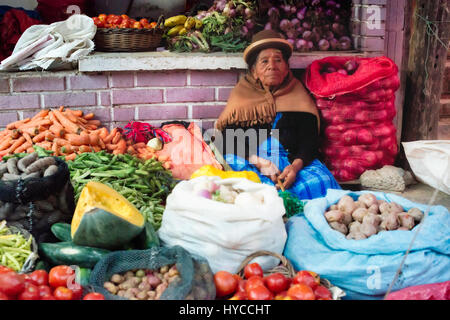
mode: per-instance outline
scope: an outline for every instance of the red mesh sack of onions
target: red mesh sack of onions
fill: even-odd
[[[321,149],[325,159],[325,163],[338,181],[347,181],[357,179],[366,170],[377,169],[394,163],[398,150],[396,135],[396,129],[392,122],[396,114],[395,101],[395,93],[400,86],[398,74],[398,68],[392,60],[386,57],[366,58],[329,57],[315,61],[309,66],[305,75],[305,83],[316,99],[316,103],[320,113],[322,122],[322,138]]]

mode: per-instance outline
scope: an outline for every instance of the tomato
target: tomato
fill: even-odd
[[[148,19],[144,18],[143,18],[138,21],[142,24],[141,25],[145,26],[143,25],[149,24],[149,23]]]
[[[246,286],[247,280],[244,280],[242,279],[238,281],[238,285],[236,291],[237,292],[246,292],[245,288]]]
[[[245,291],[237,291],[232,297],[227,300],[247,300],[247,295]]]
[[[93,20],[94,20],[94,24],[99,28],[103,28],[105,24],[105,23],[98,18],[99,17],[94,17]]]
[[[315,300],[315,296],[312,288],[305,284],[294,284],[289,288],[287,292],[287,296],[293,299],[298,300]]]
[[[216,296],[219,297],[223,297],[231,294],[235,292],[238,285],[238,280],[230,273],[226,271],[218,271],[214,276],[214,281],[216,288]]]
[[[315,288],[314,293],[316,297],[317,300],[321,299],[324,300],[332,300],[332,295],[328,288],[325,287],[321,285],[320,285]]]
[[[273,295],[270,291],[269,289],[262,285],[258,285],[253,287],[247,292],[248,298],[248,300],[271,300],[273,299]]]
[[[121,24],[120,23],[119,28],[130,28],[131,26],[129,20],[123,20]]]
[[[296,284],[304,284],[314,289],[318,286],[318,284],[313,276],[308,271],[304,270],[298,272],[297,273],[293,279],[293,283]]]
[[[56,300],[56,298],[51,294],[47,294],[43,296],[41,296],[40,300]]]
[[[244,275],[246,279],[248,279],[252,276],[258,276],[263,277],[263,271],[261,267],[258,263],[253,263],[246,265],[244,269]]]
[[[275,293],[278,293],[287,290],[289,286],[289,280],[283,274],[279,273],[274,273],[264,278],[264,280],[265,284],[268,289]]]
[[[4,273],[0,273],[0,291],[10,297],[13,297],[17,295],[24,290],[25,286],[25,280],[15,272],[6,272]]]
[[[56,288],[61,286],[66,287],[68,283],[70,283],[75,277],[75,272],[71,267],[64,265],[59,265],[61,266],[56,266],[51,269],[49,273],[49,283],[51,287]]]
[[[29,274],[18,274],[24,281],[25,285],[26,283],[30,283],[34,285],[38,285],[31,277]]]
[[[106,19],[106,23],[111,24],[113,24],[113,19],[115,19],[116,15],[112,14],[109,14]]]
[[[0,266],[0,275],[1,273],[14,272],[14,270],[5,266],[1,265]]]
[[[151,22],[149,25],[150,28],[155,28],[157,24],[157,22]]]
[[[140,22],[135,22],[132,24],[132,28],[141,29],[142,29],[142,26]]]
[[[320,285],[320,276],[316,273],[312,271],[308,271],[313,277],[318,285]]]
[[[112,24],[115,25],[120,25],[120,24],[122,21],[122,17],[118,16],[115,16],[112,20]]]
[[[39,294],[41,298],[44,296],[48,295],[52,295],[52,289],[47,285],[42,285],[38,286],[38,288]]]
[[[75,282],[75,283],[68,285],[68,287],[73,293],[73,295],[72,300],[79,300],[82,298],[83,290],[82,286],[78,283]]]
[[[25,283],[25,289],[19,294],[18,299],[21,300],[40,300],[40,296],[38,286],[35,285],[30,283]]]
[[[284,291],[277,293],[275,297],[274,296],[274,300],[284,300],[287,296],[287,291]]]
[[[105,298],[101,293],[93,292],[91,293],[89,293],[84,296],[83,300],[105,300]]]
[[[59,286],[54,290],[53,294],[57,301],[58,300],[73,300],[73,291],[63,286]]]
[[[121,16],[123,20],[128,19],[126,20],[130,19],[128,15],[124,14],[121,15]]]
[[[259,276],[253,276],[248,279],[247,280],[245,284],[245,290],[247,293],[248,295],[249,290],[257,286],[265,286],[263,278]]]
[[[48,273],[44,270],[34,270],[30,275],[31,279],[38,285],[48,285],[48,281],[49,277]]]
[[[107,15],[105,14],[100,14],[98,17],[98,18],[101,22],[106,23],[107,17]]]
[[[9,300],[9,297],[7,295],[0,291],[0,301],[3,300]]]

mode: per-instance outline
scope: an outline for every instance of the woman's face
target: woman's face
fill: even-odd
[[[251,71],[254,78],[260,80],[264,87],[270,88],[270,89],[279,85],[282,83],[289,71],[289,67],[287,62],[284,59],[281,51],[278,49],[269,48],[261,51],[258,55],[255,63]]]

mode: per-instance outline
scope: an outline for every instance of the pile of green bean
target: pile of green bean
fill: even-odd
[[[106,184],[121,194],[137,208],[153,226],[157,231],[160,227],[164,210],[164,204],[167,197],[174,187],[176,183],[170,171],[163,168],[162,163],[156,160],[152,159],[144,161],[128,154],[123,154],[113,155],[102,151],[100,152],[84,153],[78,156],[75,160],[67,162],[70,171],[71,181],[74,188],[75,197],[75,201],[78,201],[81,191],[86,183],[90,181],[97,181]]]
[[[13,233],[6,225],[6,221],[4,220],[0,222],[0,264],[10,268],[17,272],[21,270],[29,256],[33,253],[31,248],[32,242],[32,238],[31,234],[28,240],[20,233]]]

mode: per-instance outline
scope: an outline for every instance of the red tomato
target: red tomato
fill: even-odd
[[[105,300],[105,298],[101,293],[93,292],[91,293],[89,293],[84,296],[83,300]]]
[[[314,289],[318,286],[318,284],[313,276],[307,271],[303,270],[298,272],[297,273],[293,279],[293,283],[296,284],[304,284]]]
[[[247,290],[248,300],[271,300],[273,299],[273,295],[270,291],[269,289],[262,285],[252,287],[248,292]]]
[[[245,291],[236,291],[234,295],[230,298],[227,300],[247,300],[247,295]]]
[[[101,22],[106,23],[107,17],[107,15],[105,14],[100,14],[98,17],[98,18]]]
[[[123,20],[121,24],[120,23],[119,28],[129,28],[131,27],[130,22],[129,20]]]
[[[9,297],[7,295],[0,291],[0,301],[3,300],[9,300]]]
[[[72,300],[79,300],[82,298],[83,290],[82,286],[78,283],[77,284],[76,282],[69,285],[68,284],[68,288],[73,292],[73,295]]]
[[[113,20],[115,19],[116,15],[112,14],[109,14],[106,19],[106,23],[111,24],[113,24]]]
[[[43,296],[41,296],[40,300],[56,300],[56,298],[51,294],[47,294]]]
[[[264,278],[264,280],[266,287],[270,290],[275,293],[278,293],[287,290],[289,286],[289,280],[283,274],[279,273],[274,273]]]
[[[10,297],[13,297],[17,295],[24,290],[25,286],[25,280],[15,272],[6,272],[4,273],[0,273],[0,291]]]
[[[214,281],[216,288],[216,293],[217,297],[223,297],[231,294],[235,292],[238,285],[238,280],[230,273],[226,271],[218,271],[214,276]]]
[[[246,279],[248,279],[252,276],[256,276],[263,277],[263,271],[261,267],[258,263],[253,263],[246,265],[244,269],[244,275]]]
[[[236,291],[237,292],[246,292],[245,288],[246,286],[247,280],[244,280],[242,279],[238,281],[238,285]]]
[[[253,276],[248,279],[247,280],[245,284],[245,290],[247,293],[248,295],[249,290],[257,286],[265,286],[263,278],[259,276]]]
[[[24,291],[21,292],[18,297],[19,300],[40,300],[40,296],[38,286],[35,285],[30,283],[25,283],[25,287]]]
[[[321,285],[320,285],[315,288],[314,293],[316,297],[317,300],[321,299],[324,300],[332,300],[332,295],[330,291],[325,287]]]
[[[25,284],[28,283],[30,283],[34,285],[38,285],[31,277],[29,274],[19,274],[20,277],[24,280]]]
[[[144,18],[143,18],[138,21],[142,24],[141,25],[145,26],[143,25],[149,24],[149,23],[148,19]]]
[[[39,294],[41,298],[44,296],[48,295],[52,295],[52,289],[47,285],[40,285],[39,287],[38,285]]]
[[[38,285],[48,285],[49,276],[47,272],[44,270],[34,270],[30,275],[31,279]]]
[[[284,291],[277,293],[275,297],[274,296],[274,300],[284,300],[287,296],[287,291]]]
[[[293,299],[298,300],[315,300],[315,296],[312,288],[305,284],[294,284],[289,288],[287,292],[287,296]]]
[[[14,272],[14,270],[5,266],[1,265],[0,266],[0,275],[1,273]]]
[[[320,276],[316,273],[312,271],[308,271],[313,277],[318,285],[320,285]]]
[[[61,266],[56,266],[51,269],[49,273],[49,283],[51,287],[56,288],[61,286],[66,287],[68,283],[72,283],[75,278],[75,272],[71,267],[64,265],[59,265]]]
[[[112,20],[112,24],[115,25],[120,25],[120,24],[122,21],[122,17],[120,16],[115,16]]]
[[[155,28],[157,24],[157,22],[151,22],[149,25],[150,28]]]
[[[69,289],[63,286],[59,286],[61,287],[57,287],[54,291],[53,294],[57,301],[58,300],[73,300],[73,292]]]
[[[128,15],[124,14],[121,15],[121,16],[123,20],[128,19],[130,19]]]
[[[143,28],[140,22],[135,22],[132,24],[132,28],[141,29]]]

